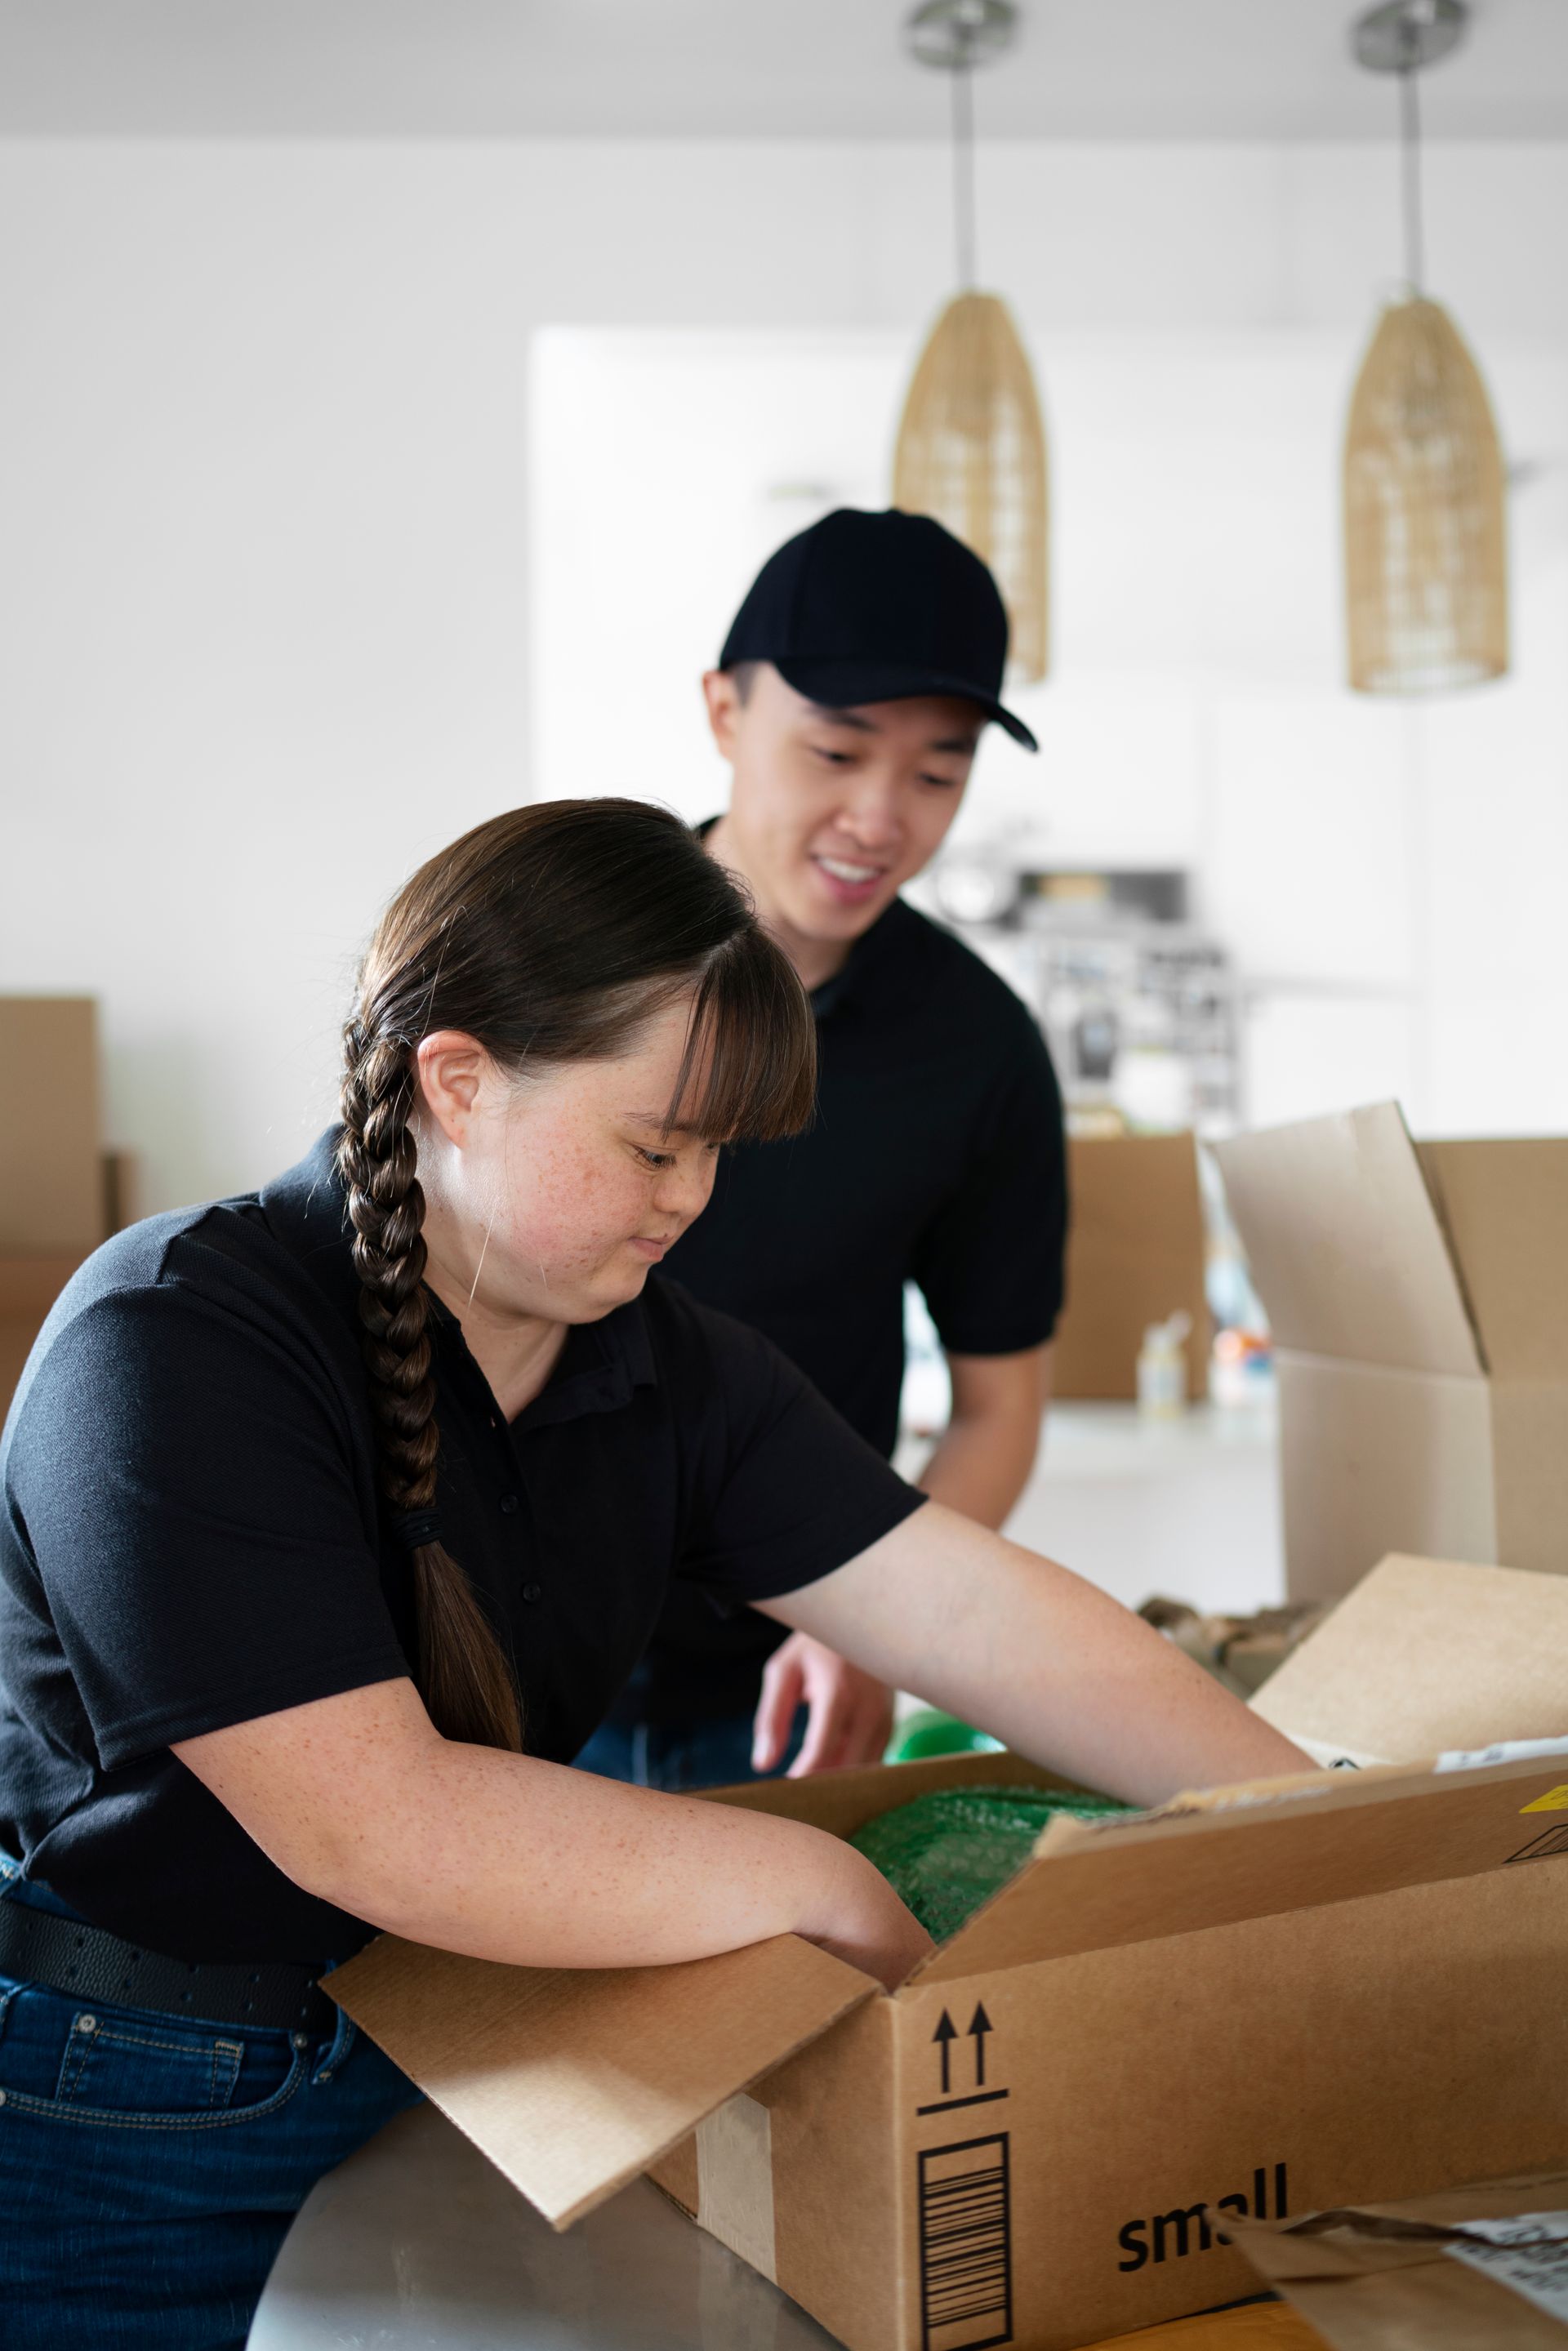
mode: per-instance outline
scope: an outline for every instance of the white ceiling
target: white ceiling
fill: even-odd
[[[599,136],[917,138],[943,131],[946,101],[942,78],[905,60],[898,37],[907,0],[0,0],[0,134],[175,136]],[[1350,61],[1346,29],[1357,8],[1340,0],[1023,0],[1024,35],[1015,56],[980,78],[976,111],[982,134],[1023,138],[1306,140],[1385,137],[1394,127],[1393,91]],[[1476,0],[1471,38],[1423,85],[1433,136],[1523,139],[1568,137],[1568,0]]]

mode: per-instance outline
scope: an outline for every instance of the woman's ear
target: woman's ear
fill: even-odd
[[[472,1037],[461,1031],[440,1031],[425,1037],[415,1050],[420,1094],[430,1116],[455,1148],[465,1148],[481,1092],[492,1065],[485,1049]]]

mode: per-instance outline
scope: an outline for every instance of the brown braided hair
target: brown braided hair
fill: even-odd
[[[674,816],[637,801],[601,799],[533,804],[479,826],[420,868],[386,909],[361,968],[355,1007],[345,1029],[338,1163],[352,1230],[363,1353],[376,1426],[380,1485],[395,1532],[412,1552],[418,1637],[416,1680],[434,1725],[448,1738],[520,1750],[523,1727],[516,1678],[473,1584],[442,1543],[435,1510],[439,1448],[416,1134],[418,1043],[443,1029],[468,1034],[506,1071],[608,1057],[625,1047],[646,1019],[687,989],[694,1003],[669,1120],[713,1140],[776,1139],[806,1124],[815,1092],[815,1036],[809,1007],[788,960],[763,930],[739,888]]]

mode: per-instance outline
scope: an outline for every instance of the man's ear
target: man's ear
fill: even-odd
[[[729,673],[720,670],[710,670],[703,675],[702,684],[710,728],[716,747],[726,760],[733,764],[736,754],[736,735],[744,704],[736,680]]]
[[[489,1057],[476,1039],[462,1031],[443,1030],[425,1037],[415,1050],[421,1096],[429,1115],[455,1148],[464,1148],[480,1092],[490,1065]]]

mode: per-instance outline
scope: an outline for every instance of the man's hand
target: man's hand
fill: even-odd
[[[796,1631],[772,1656],[765,1671],[754,1729],[753,1770],[762,1773],[774,1769],[786,1750],[796,1710],[804,1703],[810,1711],[802,1749],[786,1776],[797,1779],[825,1769],[880,1762],[893,1731],[893,1695],[886,1687],[806,1634]]]

